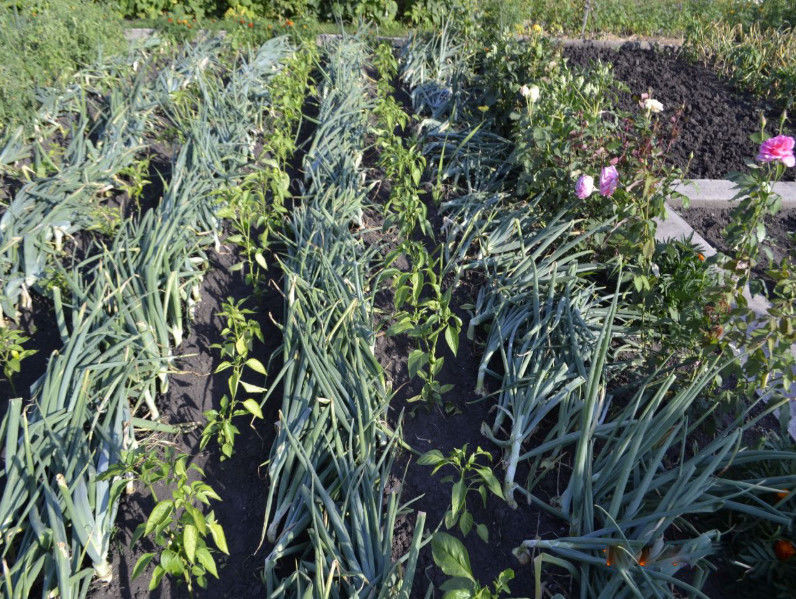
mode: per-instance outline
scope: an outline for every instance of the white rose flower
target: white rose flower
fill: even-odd
[[[655,99],[651,98],[647,98],[643,100],[643,105],[645,109],[653,113],[657,113],[662,112],[664,108],[661,102]]]

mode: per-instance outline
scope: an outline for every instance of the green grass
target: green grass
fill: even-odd
[[[698,19],[714,20],[722,18],[731,0],[684,0],[679,2],[672,0],[592,0],[592,11],[587,22],[586,34],[607,33],[618,35],[661,35],[678,36],[683,34],[690,23]],[[540,25],[548,32],[555,34],[580,34],[584,19],[583,0],[529,0],[528,16],[531,21]]]
[[[30,123],[38,107],[35,88],[53,85],[64,81],[80,66],[94,62],[101,53],[106,55],[118,52],[126,47],[122,32],[122,20],[104,8],[87,0],[52,0],[47,2],[35,0],[24,3],[21,9],[10,8],[5,4],[0,10],[0,129]]]

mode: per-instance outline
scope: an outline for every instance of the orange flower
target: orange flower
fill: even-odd
[[[249,22],[248,25],[249,28],[253,28],[254,25],[253,22]]]
[[[698,252],[697,257],[700,261],[704,262],[706,258],[705,258],[704,254]]]
[[[649,559],[649,555],[651,551],[651,546],[645,546],[642,550],[640,555],[638,559],[638,564],[643,567],[647,565]]]
[[[610,567],[613,566],[616,561],[616,548],[612,546],[606,549],[603,549],[603,553],[606,554],[606,559],[605,564]]]
[[[285,25],[289,27],[291,27],[295,24],[294,23],[292,20],[288,19],[285,21]]]
[[[173,20],[172,17],[168,17],[167,21],[170,23],[172,23]]]
[[[792,558],[796,553],[796,546],[791,542],[783,539],[779,539],[774,544],[774,553],[779,560],[784,562]]]

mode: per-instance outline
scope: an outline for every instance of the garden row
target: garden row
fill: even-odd
[[[502,539],[484,548],[479,540],[465,541],[480,581],[500,580],[511,550],[519,559],[534,559],[535,590],[585,596],[669,596],[671,584],[693,593],[704,584],[723,597],[715,576],[708,581],[707,557],[723,542],[720,557],[744,566],[752,577],[761,576],[787,597],[792,518],[793,446],[786,429],[793,356],[793,308],[791,258],[780,256],[769,294],[774,306],[764,323],[747,307],[741,292],[760,256],[759,242],[765,238],[764,214],[780,210],[767,182],[793,163],[791,139],[783,137],[764,143],[757,157],[764,164],[738,179],[742,201],[734,211],[727,236],[727,256],[707,259],[686,243],[655,244],[653,219],[673,192],[665,142],[657,137],[659,113],[649,95],[626,112],[611,106],[612,76],[597,69],[582,77],[561,64],[540,40],[525,47],[509,40],[496,47],[460,44],[445,32],[405,48],[404,77],[422,121],[418,130],[440,203],[448,271],[470,294],[468,337],[476,340],[476,395],[486,395],[487,408],[452,400],[454,413],[431,425],[405,426],[407,441],[429,439],[431,430],[452,429],[454,434],[437,433],[445,446],[428,452],[417,463],[459,468],[443,524],[451,528],[466,511],[461,493],[478,488],[484,457],[466,450],[487,440],[502,450],[503,497],[525,515],[517,518],[491,503],[492,512],[476,509],[475,518],[491,518]],[[565,569],[571,576],[546,578],[540,575],[546,562]],[[747,533],[741,544],[724,530],[730,521]],[[410,467],[410,483],[439,497]],[[767,483],[789,489],[787,494],[765,489]],[[468,420],[484,417],[479,433]],[[764,390],[763,398],[750,402],[756,387]],[[781,425],[764,417],[782,412]],[[470,525],[457,522],[464,537]],[[419,508],[435,513],[421,498]]]

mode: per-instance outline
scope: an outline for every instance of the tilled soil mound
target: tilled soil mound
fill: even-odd
[[[728,255],[732,255],[732,251],[725,239],[724,230],[731,221],[731,209],[703,208],[698,207],[679,211],[683,218],[712,246],[717,250]],[[771,250],[775,265],[779,263],[793,249],[790,237],[796,230],[796,209],[784,209],[774,216],[767,216],[763,219],[766,226],[766,238],[760,246]],[[753,269],[754,274],[760,278],[767,279],[766,272],[770,267],[767,256],[762,250],[758,258],[759,262]]]
[[[671,164],[684,168],[688,166],[687,176],[694,178],[725,178],[729,172],[748,170],[745,163],[753,159],[757,152],[757,144],[750,140],[750,135],[760,131],[762,113],[768,121],[767,131],[772,134],[778,130],[782,110],[734,87],[706,66],[690,62],[674,48],[643,49],[636,44],[629,43],[616,50],[589,46],[564,48],[563,52],[571,65],[587,67],[596,60],[611,64],[616,78],[628,86],[629,91],[620,91],[618,101],[619,108],[629,111],[639,111],[638,101],[641,93],[649,93],[665,106],[661,114],[667,130],[672,129],[670,119],[683,106],[683,115],[680,123],[681,133],[670,149]],[[782,133],[794,135],[794,124],[790,119]],[[796,169],[788,169],[784,179],[795,180]]]

